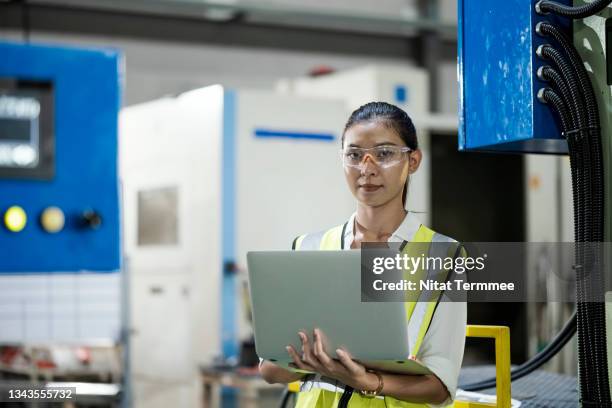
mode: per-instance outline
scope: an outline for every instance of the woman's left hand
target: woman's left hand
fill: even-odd
[[[378,376],[367,372],[364,366],[352,360],[351,356],[345,351],[337,348],[336,353],[339,360],[333,359],[325,352],[321,337],[321,333],[318,329],[314,329],[313,334],[313,338],[314,342],[311,344],[306,334],[302,332],[297,332],[302,342],[302,356],[299,355],[294,348],[290,345],[286,347],[287,351],[293,360],[296,367],[305,370],[319,373],[324,376],[330,377],[338,380],[347,385],[359,390],[375,390],[378,385]]]

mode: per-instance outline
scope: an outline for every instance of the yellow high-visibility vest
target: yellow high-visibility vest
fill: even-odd
[[[399,408],[418,408],[429,407],[429,404],[407,402],[387,396],[381,396],[374,398],[363,397],[358,391],[354,392],[349,388],[339,392],[315,386],[307,390],[303,387],[299,393],[296,408],[326,408],[339,407],[362,408],[394,407]],[[411,356],[416,356],[426,334],[441,296],[441,291],[430,291],[417,294],[417,301],[405,302],[407,320],[408,324],[410,351]],[[434,254],[438,256],[465,256],[464,249],[454,240],[421,225],[417,231],[412,241],[403,243],[400,247],[403,253],[416,256],[424,250],[428,251],[428,256],[434,256],[431,252],[434,247],[438,250],[443,246],[430,246],[432,242],[457,244],[447,246],[448,250],[447,254]],[[344,249],[344,234],[347,223],[333,228],[316,233],[301,235],[293,241],[293,250],[339,250]],[[443,268],[427,270],[421,268],[413,275],[413,279],[431,279],[446,281],[450,271]]]

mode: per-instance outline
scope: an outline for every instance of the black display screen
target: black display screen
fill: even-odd
[[[53,85],[51,81],[46,81],[17,78],[0,78],[0,178],[35,179],[52,179],[55,172],[55,139],[54,126]]]
[[[4,118],[0,117],[0,141],[4,142],[5,141],[30,141],[32,134],[32,120],[24,119],[20,119]]]

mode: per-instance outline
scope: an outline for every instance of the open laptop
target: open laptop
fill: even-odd
[[[247,254],[249,281],[257,355],[262,358],[269,360],[282,367],[290,369],[288,365],[292,361],[285,348],[290,343],[300,353],[301,347],[298,331],[304,331],[312,342],[312,331],[316,326],[323,334],[323,342],[326,352],[333,358],[337,358],[335,349],[343,348],[366,367],[391,372],[417,374],[431,374],[427,368],[414,360],[410,360],[405,305],[401,302],[390,302],[378,303],[361,301],[361,256],[358,250],[352,251],[271,251],[251,252]]]

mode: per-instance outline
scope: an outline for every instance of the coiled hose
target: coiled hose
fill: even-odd
[[[552,13],[564,17],[575,19],[584,18],[598,13],[607,7],[612,1],[612,0],[596,0],[590,3],[580,6],[574,7],[548,0],[540,0],[535,6],[536,11],[540,14],[545,14]]]

